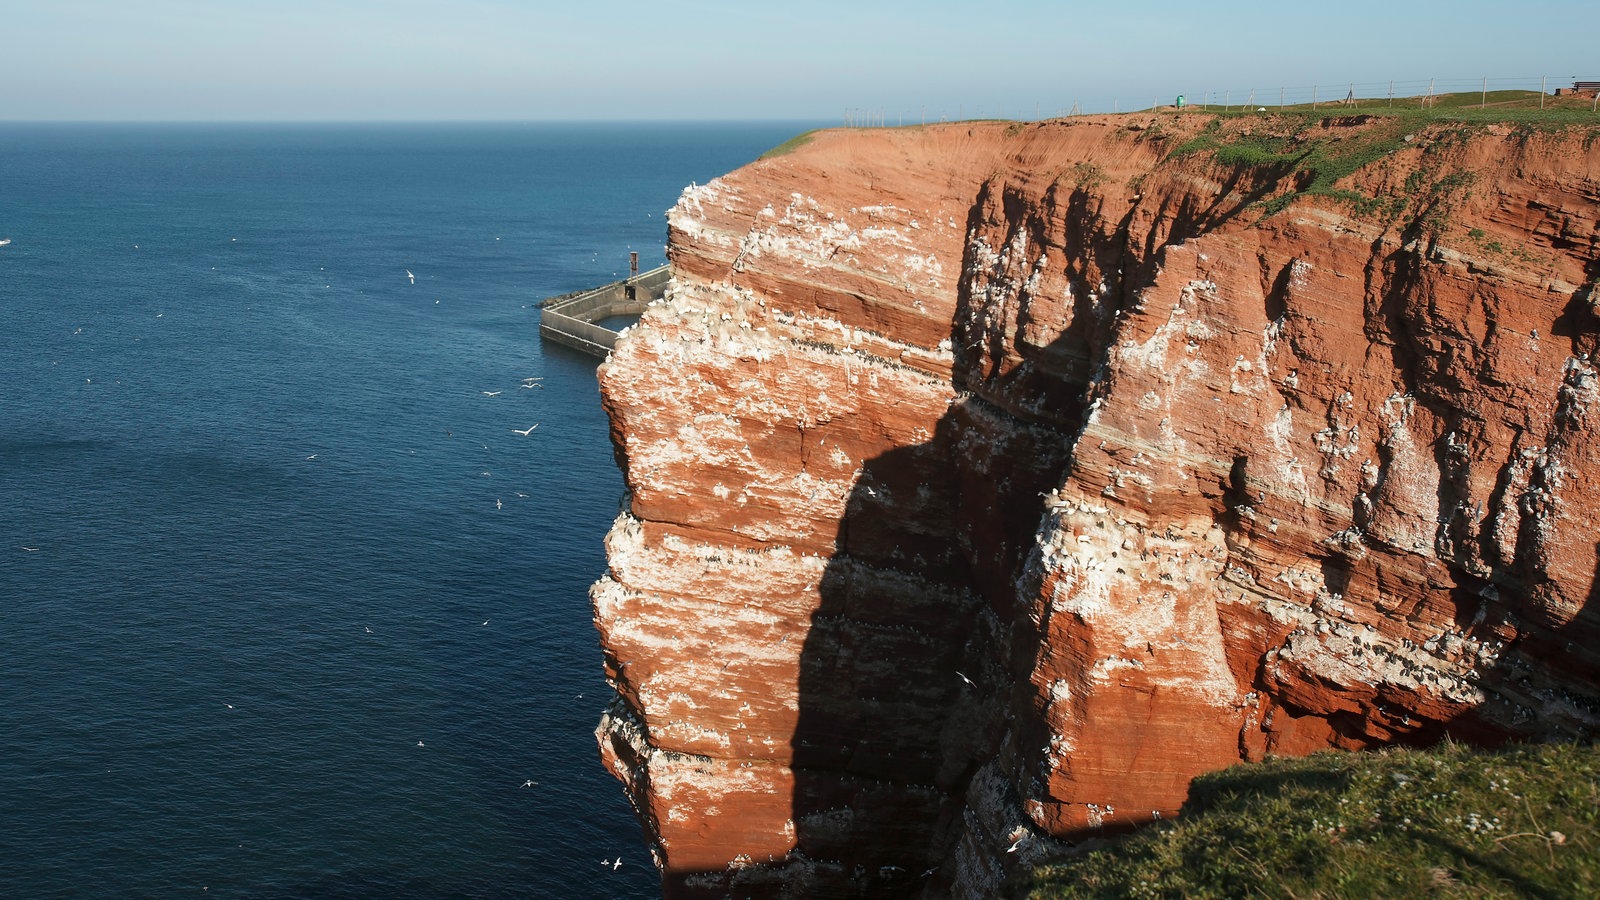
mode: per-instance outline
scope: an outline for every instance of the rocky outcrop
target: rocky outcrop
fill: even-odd
[[[1193,775],[1267,754],[1437,741],[1587,735],[1600,716],[1595,570],[1600,562],[1600,308],[1600,152],[1593,132],[1406,124],[1401,120],[1144,116],[823,132],[798,151],[686,190],[669,218],[674,286],[620,342],[600,377],[629,501],[607,540],[611,571],[593,590],[596,623],[618,697],[598,730],[604,760],[625,785],[653,842],[671,896],[986,896],[1018,868],[1065,843],[1174,814]]]

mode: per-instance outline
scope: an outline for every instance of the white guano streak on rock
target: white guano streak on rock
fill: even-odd
[[[1252,583],[1248,601],[1276,621],[1293,629],[1275,653],[1277,658],[1295,661],[1307,671],[1334,684],[1380,686],[1387,685],[1424,695],[1433,695],[1468,708],[1482,704],[1487,696],[1475,685],[1482,672],[1498,663],[1498,656],[1485,645],[1461,635],[1450,646],[1452,654],[1430,652],[1420,644],[1390,640],[1354,620],[1320,612],[1309,603],[1300,603],[1274,592],[1258,593],[1262,586]],[[1307,584],[1305,593],[1321,597],[1319,587]],[[1246,596],[1244,591],[1223,590],[1224,603],[1229,595]],[[1234,588],[1244,587],[1238,582],[1229,580]]]
[[[1232,706],[1240,693],[1228,666],[1216,609],[1221,594],[1214,586],[1227,558],[1220,531],[1206,521],[1198,527],[1181,522],[1173,533],[1184,536],[1165,540],[1131,525],[1119,524],[1112,515],[1090,512],[1091,505],[1057,502],[1038,538],[1036,583],[1044,583],[1046,573],[1053,575],[1056,587],[1050,599],[1053,613],[1070,613],[1094,632],[1094,645],[1109,653],[1092,663],[1090,677],[1107,682],[1109,673],[1130,666],[1145,669],[1149,682],[1182,690],[1220,708]],[[1132,545],[1148,550],[1152,560],[1144,560],[1124,547]],[[1155,650],[1158,664],[1138,662],[1148,650]],[[1203,534],[1198,539],[1185,537],[1190,531]],[[1180,666],[1163,661],[1182,658]]]

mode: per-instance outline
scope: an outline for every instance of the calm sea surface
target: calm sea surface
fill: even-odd
[[[729,171],[803,129],[802,125],[293,126],[0,126],[0,268],[0,894],[13,897],[650,897],[658,879],[620,788],[600,767],[591,731],[607,698],[585,589],[605,568],[601,541],[621,494],[590,359],[538,341],[537,300],[624,275],[630,248],[647,268],[663,261],[664,213],[684,185]]]

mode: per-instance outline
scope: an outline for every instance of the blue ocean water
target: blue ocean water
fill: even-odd
[[[590,359],[537,339],[537,300],[613,279],[636,249],[645,268],[663,262],[664,214],[684,185],[729,171],[805,127],[784,125],[268,126],[0,125],[0,268],[0,894],[17,897],[367,897],[650,897],[658,881],[620,787],[600,767],[591,731],[607,698],[585,590],[605,568],[601,541],[621,494]]]

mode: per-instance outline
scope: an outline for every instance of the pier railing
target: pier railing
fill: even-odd
[[[610,317],[641,314],[649,302],[664,295],[670,276],[670,268],[664,265],[624,280],[546,300],[541,304],[540,333],[542,338],[603,358],[611,351],[620,332],[596,324]]]

